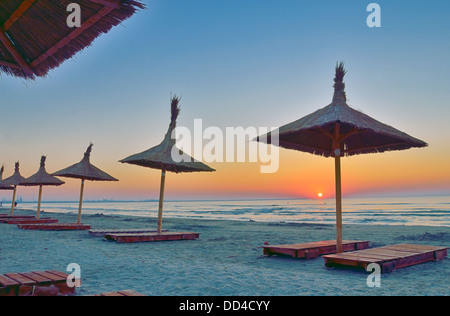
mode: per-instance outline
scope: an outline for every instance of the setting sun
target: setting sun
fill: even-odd
[[[322,193],[318,193],[317,195],[319,198],[323,197],[323,194]]]

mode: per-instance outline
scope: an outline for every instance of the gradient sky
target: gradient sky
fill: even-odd
[[[12,174],[15,161],[20,160],[22,176],[28,177],[37,171],[41,155],[47,155],[47,171],[54,172],[79,161],[90,142],[94,143],[91,162],[120,180],[116,183],[86,183],[85,199],[154,199],[158,197],[160,171],[122,164],[118,160],[156,145],[162,140],[169,122],[169,103],[171,92],[182,96],[178,125],[192,127],[194,118],[202,118],[204,126],[277,127],[293,121],[329,104],[332,99],[334,70],[337,61],[345,61],[348,72],[345,79],[349,105],[383,122],[429,143],[429,148],[342,158],[343,196],[399,194],[450,194],[450,188],[450,34],[450,1],[400,0],[376,1],[381,7],[381,28],[371,29],[366,24],[366,6],[373,1],[335,0],[306,1],[302,0],[146,0],[147,8],[96,40],[94,44],[41,79],[26,81],[4,75],[0,76],[0,164],[6,165],[5,178]],[[280,148],[280,168],[276,174],[259,174],[259,163],[211,163],[218,172],[202,174],[168,174],[166,181],[166,199],[269,198],[315,197],[319,191],[326,197],[334,197],[334,160]],[[45,188],[45,200],[78,200],[79,181],[65,178],[66,184],[59,188]],[[20,188],[17,193],[25,199],[37,198],[37,188]],[[0,199],[10,199],[10,193],[0,192]]]

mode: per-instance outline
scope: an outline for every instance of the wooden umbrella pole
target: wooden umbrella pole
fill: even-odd
[[[335,155],[335,168],[336,190],[336,235],[337,253],[343,253],[342,238],[342,204],[341,181],[341,172],[340,159],[340,155]]]
[[[82,203],[83,199],[84,185],[84,179],[82,179],[81,182],[80,196],[79,205],[78,215],[78,219],[77,223],[79,224],[81,223],[81,219]]]
[[[333,144],[333,148],[335,159],[335,172],[336,194],[335,192],[336,198],[336,241],[337,253],[343,253],[342,238],[342,202],[341,179],[341,167],[340,158],[341,154],[340,149],[340,124],[336,122],[334,132],[335,132]]]
[[[17,186],[15,185],[14,187],[12,201],[11,210],[11,214],[9,215],[13,216],[15,204],[16,192]]]
[[[165,171],[163,168],[161,175],[160,194],[159,200],[158,219],[157,226],[158,224],[157,230],[158,234],[161,234],[162,230],[162,223],[163,203],[164,198],[165,178]]]
[[[38,205],[37,210],[37,214],[36,218],[39,219],[40,217],[41,200],[42,194],[42,190],[43,186],[41,184],[39,187]]]

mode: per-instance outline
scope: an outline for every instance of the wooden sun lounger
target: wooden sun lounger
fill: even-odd
[[[0,296],[46,296],[69,295],[73,295],[75,292],[75,287],[71,288],[68,286],[66,280],[69,275],[67,273],[54,270],[48,271],[37,271],[25,273],[7,273],[0,276]]]
[[[361,268],[365,268],[371,263],[379,264],[382,273],[386,273],[394,271],[395,269],[402,268],[430,261],[440,260],[446,257],[448,248],[444,247],[429,246],[423,245],[399,244],[397,245],[393,245],[368,249],[345,253],[328,255],[323,256],[325,265],[328,267],[339,266],[347,266]]]
[[[45,218],[40,219],[32,218],[21,218],[19,219],[12,219],[4,220],[3,222],[7,224],[31,224],[50,223],[57,223],[58,221],[57,219]]]
[[[8,222],[13,221],[20,221],[37,219],[34,217],[12,217],[14,218],[2,217],[4,218],[0,218],[0,223],[3,223],[8,224]]]
[[[24,215],[20,216],[16,215],[12,216],[7,215],[3,216],[0,216],[0,222],[5,222],[6,220],[17,219],[30,219],[35,218],[35,216],[29,215]]]
[[[73,223],[64,223],[34,224],[30,224],[26,223],[28,224],[18,224],[17,226],[22,229],[29,230],[45,230],[54,231],[73,230],[88,230],[92,227],[90,225]]]
[[[121,291],[113,292],[109,292],[93,295],[96,296],[147,296],[145,295],[132,290],[123,290]]]
[[[125,234],[134,233],[156,233],[156,229],[94,229],[96,230],[93,229],[89,230],[89,234],[96,237],[103,237],[108,234],[120,234],[127,233]],[[169,230],[162,230],[162,232],[166,232]]]
[[[268,256],[277,255],[289,256],[295,258],[311,259],[315,258],[324,254],[336,253],[337,252],[335,240],[329,240],[325,241],[311,242],[298,244],[276,245],[263,245],[263,251],[264,255]],[[369,247],[369,241],[343,241],[343,251],[352,251],[360,249],[364,249]]]
[[[119,243],[124,243],[147,242],[161,241],[178,240],[191,240],[199,238],[199,233],[185,232],[163,232],[159,234],[157,233],[141,233],[119,234],[106,234],[105,237],[106,239],[113,240]]]

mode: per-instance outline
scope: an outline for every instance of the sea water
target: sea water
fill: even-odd
[[[205,219],[297,223],[335,224],[335,202],[331,199],[284,199],[282,200],[232,200],[184,201],[176,200],[164,202],[164,217]],[[445,226],[450,227],[450,196],[434,196],[432,197],[396,197],[374,198],[347,198],[343,200],[343,224],[395,225]],[[158,212],[158,201],[84,201],[83,206],[83,214],[123,215],[131,216],[156,217]],[[43,202],[42,209],[49,212],[78,212],[78,202]],[[18,206],[22,208],[35,209],[35,204],[26,202]]]

